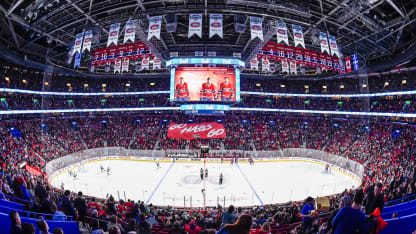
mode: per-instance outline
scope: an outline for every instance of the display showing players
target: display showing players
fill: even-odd
[[[233,86],[229,83],[229,79],[230,78],[226,77],[224,78],[224,82],[220,84],[219,93],[218,98],[221,98],[221,101],[232,101],[234,96],[234,91]]]
[[[189,91],[188,84],[185,82],[183,77],[180,77],[178,85],[177,83],[175,89],[176,96],[176,100],[179,101],[189,101],[190,99],[189,95]]]
[[[211,82],[211,78],[209,76],[207,79],[207,82],[202,84],[202,88],[200,91],[200,100],[203,101],[214,101],[216,98],[216,94],[215,85]]]

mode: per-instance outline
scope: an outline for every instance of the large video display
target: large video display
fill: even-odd
[[[179,102],[196,101],[208,101],[232,102],[239,101],[239,93],[240,89],[239,84],[239,71],[233,68],[217,67],[177,67],[172,73],[171,82],[174,81],[171,85],[171,99]],[[238,79],[235,79],[237,75]]]

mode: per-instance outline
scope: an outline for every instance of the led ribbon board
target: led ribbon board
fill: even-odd
[[[179,66],[177,65],[205,64],[226,65],[230,65],[245,68],[245,62],[237,58],[221,58],[217,57],[213,58],[209,57],[202,57],[198,58],[194,57],[183,57],[181,58],[173,58],[166,61],[166,67]]]

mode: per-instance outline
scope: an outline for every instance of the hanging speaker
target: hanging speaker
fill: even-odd
[[[245,24],[247,17],[246,15],[240,14],[236,14],[234,17],[234,27],[236,32],[239,33],[244,33],[246,28]]]
[[[166,15],[165,14],[166,22],[166,31],[170,33],[176,32],[177,28],[177,17],[175,13],[170,13]]]

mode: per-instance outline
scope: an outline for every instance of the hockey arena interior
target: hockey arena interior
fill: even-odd
[[[348,234],[353,233],[416,234],[416,0],[182,0],[1,0],[0,5],[0,208],[0,233],[26,234],[105,234]]]

